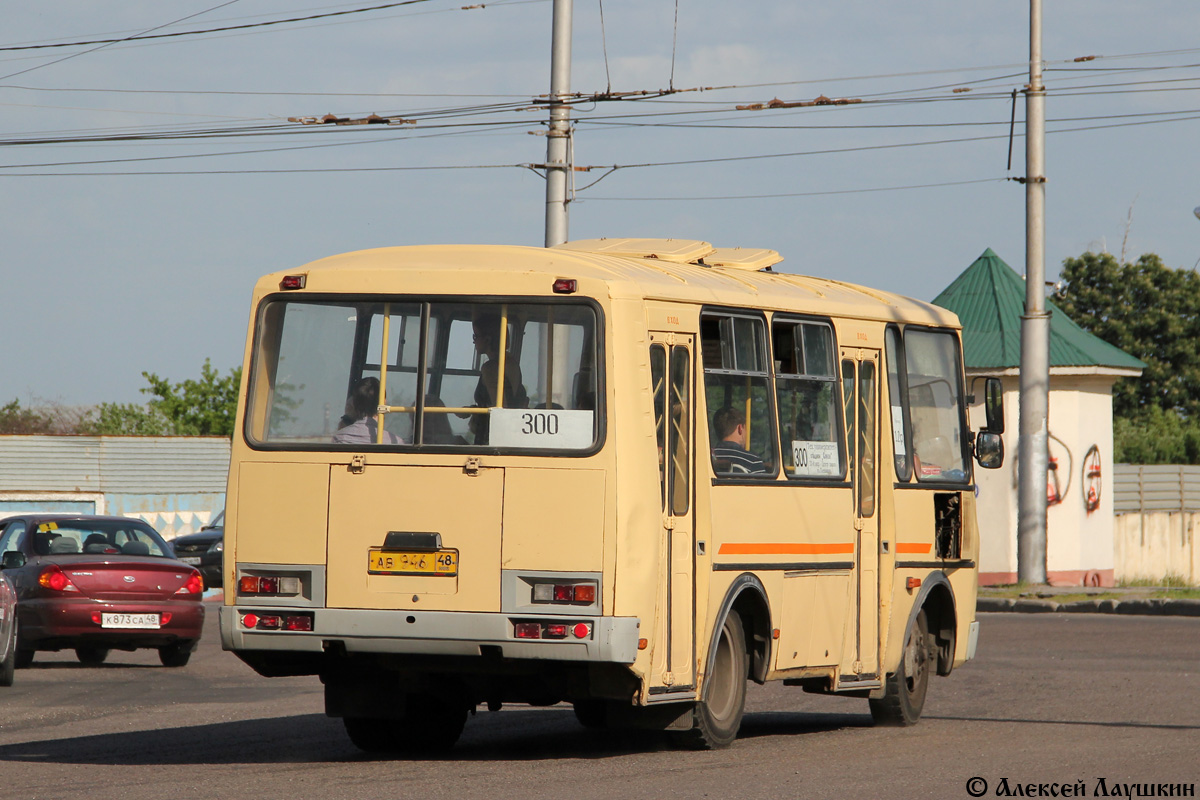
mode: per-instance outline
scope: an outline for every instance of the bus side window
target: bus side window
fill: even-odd
[[[701,358],[704,366],[705,398],[709,424],[713,470],[720,477],[775,477],[778,458],[776,449],[775,422],[771,399],[764,320],[759,316],[724,313],[709,313],[701,318]]]
[[[666,412],[666,366],[667,360],[665,347],[660,344],[655,344],[650,347],[652,388],[658,463],[660,482],[660,498],[664,508],[666,503],[666,433],[667,429]]]
[[[780,448],[783,470],[789,478],[840,478],[844,476],[840,430],[838,418],[836,377],[833,357],[834,349],[832,328],[828,324],[776,318],[772,322],[773,357],[776,365],[776,396],[780,425]]]
[[[898,481],[909,482],[912,476],[912,463],[909,444],[911,437],[906,409],[908,396],[903,383],[905,377],[902,368],[902,347],[899,332],[895,327],[889,327],[886,332],[886,340],[885,353],[891,429],[895,471]]]

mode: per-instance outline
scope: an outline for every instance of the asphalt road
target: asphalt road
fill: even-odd
[[[1102,777],[1109,795],[1115,784],[1200,783],[1200,622],[1198,618],[984,614],[978,659],[949,677],[932,681],[922,722],[911,729],[873,729],[865,700],[817,697],[780,685],[752,686],[741,737],[731,749],[701,753],[676,750],[658,736],[598,735],[577,725],[570,708],[479,710],[450,757],[433,760],[386,760],[363,755],[345,737],[340,721],[324,718],[320,686],[316,678],[264,679],[221,650],[211,603],[204,642],[187,668],[161,668],[154,652],[114,653],[103,667],[82,668],[71,654],[39,654],[32,668],[18,671],[14,687],[0,690],[0,798],[74,798],[132,800],[185,800],[189,798],[548,798],[563,799],[644,797],[731,798],[966,798],[970,779],[985,779],[989,798],[1005,778],[1009,786],[1083,782],[1090,798]]]

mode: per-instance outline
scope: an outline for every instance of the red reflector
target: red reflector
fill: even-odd
[[[538,623],[516,623],[515,628],[515,634],[516,638],[525,639],[541,639],[541,625]]]
[[[570,585],[554,585],[554,601],[559,602],[571,602],[573,598],[573,593],[574,587]]]
[[[293,290],[304,289],[306,284],[306,275],[289,275],[283,277],[280,283],[281,290]]]
[[[590,634],[590,626],[585,623],[579,623],[574,626],[573,631],[574,636],[579,639],[588,638]],[[644,649],[640,643],[646,640],[639,640],[639,649]]]
[[[238,592],[245,594],[260,593],[260,579],[256,576],[244,576],[240,578],[238,585]]]
[[[911,577],[906,579],[906,588],[910,591],[921,586],[922,582],[921,578],[913,578]]]
[[[311,617],[303,615],[297,616],[288,616],[284,618],[284,629],[290,631],[313,631],[313,621]]]
[[[574,279],[569,279],[559,278],[554,281],[553,286],[553,293],[568,294],[576,292],[577,288],[577,281]]]
[[[254,614],[250,613],[243,616],[242,621],[243,626],[247,628],[254,628],[258,622],[258,617]]]
[[[100,612],[96,612],[91,615],[91,618],[94,623],[99,625],[102,624],[102,616]]]
[[[574,586],[574,601],[582,603],[591,603],[595,602],[595,594],[596,586],[588,584],[582,584]]]
[[[567,625],[563,624],[550,623],[545,625],[544,636],[546,638],[565,638],[567,635]]]
[[[256,627],[260,629],[278,629],[281,625],[281,619],[279,616],[269,615],[261,616]]]
[[[164,626],[170,623],[172,616],[172,612],[162,612],[160,615],[160,625]]]

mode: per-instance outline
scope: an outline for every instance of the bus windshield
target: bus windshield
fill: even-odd
[[[257,321],[246,418],[246,435],[251,444],[339,449],[373,445],[403,448],[452,448],[587,450],[597,442],[597,312],[584,302],[501,302],[467,299],[436,301],[370,298],[320,300],[272,298],[263,303]]]

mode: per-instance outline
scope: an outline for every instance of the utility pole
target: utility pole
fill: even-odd
[[[549,126],[547,136],[545,234],[545,246],[549,247],[566,242],[568,238],[568,183],[571,171],[570,158],[570,105],[566,102],[570,84],[572,19],[572,0],[554,0],[553,4],[551,81],[549,103]]]
[[[1021,321],[1021,356],[1020,379],[1018,525],[1017,542],[1018,580],[1034,584],[1047,583],[1046,556],[1049,356],[1049,315],[1046,310],[1044,257],[1045,215],[1044,145],[1045,139],[1045,89],[1042,79],[1042,0],[1030,0],[1030,79],[1026,91],[1026,306]]]

